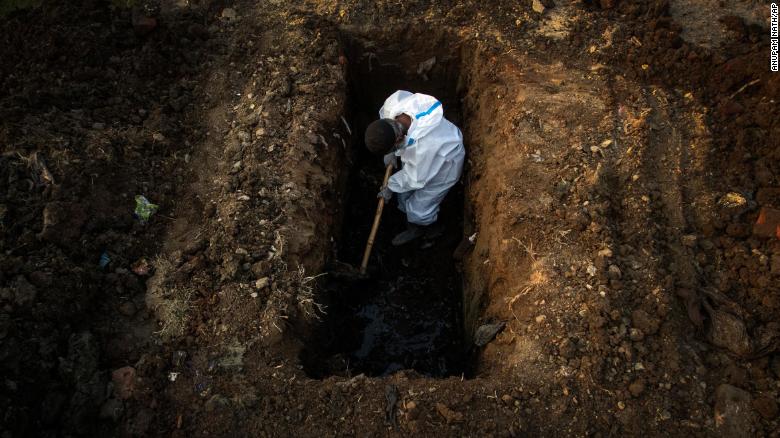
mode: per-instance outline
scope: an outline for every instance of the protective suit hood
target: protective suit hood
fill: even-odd
[[[387,98],[379,113],[380,118],[394,118],[402,113],[408,115],[412,120],[403,145],[395,151],[395,155],[400,156],[403,168],[390,177],[388,188],[399,195],[399,207],[407,213],[409,222],[422,225],[429,224],[436,220],[439,204],[448,190],[459,179],[465,154],[462,135],[459,129],[444,117],[442,104],[434,97],[419,93],[414,94],[404,90],[398,90]]]

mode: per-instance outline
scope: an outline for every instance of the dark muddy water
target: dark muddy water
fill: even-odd
[[[451,256],[462,237],[462,190],[458,185],[447,196],[439,220],[445,229],[442,235],[434,239],[424,239],[399,247],[393,247],[390,242],[393,236],[405,228],[405,215],[398,210],[394,199],[385,209],[370,263],[370,279],[362,280],[332,276],[322,284],[330,298],[328,313],[311,346],[317,359],[306,361],[314,375],[365,373],[371,375],[383,375],[402,369],[413,369],[427,375],[440,376],[459,374],[466,371],[461,315],[461,277]],[[339,261],[358,267],[373,217],[382,170],[381,159],[365,156],[359,163],[364,166],[350,180],[351,189],[338,254]]]

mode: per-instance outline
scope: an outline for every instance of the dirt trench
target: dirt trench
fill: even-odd
[[[778,245],[750,233],[760,207],[778,208],[773,94],[779,82],[764,75],[758,32],[731,17],[724,21],[724,57],[684,43],[666,2],[620,3],[616,9],[564,0],[541,15],[523,2],[446,3],[289,2],[193,5],[171,4],[155,33],[134,36],[130,11],[70,12],[75,20],[53,19],[57,31],[23,75],[6,74],[1,136],[13,147],[2,156],[2,275],[0,329],[5,386],[2,431],[134,435],[480,435],[771,435],[777,428],[777,274]],[[394,205],[387,208],[371,264],[374,283],[343,283],[336,274],[341,263],[357,265],[372,216],[381,164],[361,146],[362,131],[388,94],[401,87],[441,98],[446,115],[464,131],[468,160],[463,180],[445,201],[443,237],[397,250],[387,242],[404,224]],[[73,35],[85,35],[86,48],[108,64],[83,66],[76,46],[62,78],[54,48]],[[163,206],[146,226],[132,220],[125,197],[141,190]],[[27,22],[19,19],[2,47],[17,59],[28,57]],[[506,324],[483,348],[472,339],[480,326]],[[97,264],[105,248],[111,261],[107,270]],[[83,106],[76,97],[96,89]],[[722,199],[744,201],[724,209]],[[132,270],[145,258],[148,270]]]
[[[431,376],[459,375],[467,373],[470,352],[463,334],[461,277],[452,254],[461,240],[463,215],[463,189],[460,184],[450,191],[439,215],[440,236],[397,248],[392,247],[390,241],[393,235],[405,229],[405,217],[392,201],[385,210],[372,259],[369,278],[357,280],[340,274],[340,269],[359,266],[376,206],[376,193],[382,182],[383,172],[381,160],[369,153],[362,142],[366,126],[375,119],[384,99],[398,89],[409,89],[435,96],[443,103],[447,119],[459,124],[461,117],[457,86],[460,49],[456,45],[447,50],[419,49],[408,44],[402,49],[390,46],[382,39],[363,41],[344,34],[342,38],[345,56],[349,63],[347,78],[348,105],[344,121],[353,131],[345,161],[349,169],[342,169],[341,230],[336,230],[336,245],[316,299],[326,308],[324,319],[306,343],[310,345],[302,354],[302,359],[311,376],[322,377],[329,374],[354,375],[386,375],[401,369],[412,369]],[[408,69],[417,61],[417,71]]]

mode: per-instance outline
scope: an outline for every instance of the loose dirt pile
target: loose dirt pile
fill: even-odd
[[[47,6],[17,12],[0,19],[0,142],[0,315],[1,429],[4,435],[288,435],[397,434],[430,435],[623,434],[772,435],[778,428],[780,244],[773,225],[780,215],[780,156],[777,100],[780,80],[767,71],[766,7],[746,0],[727,7],[707,1],[561,1],[555,2],[326,2],[210,3],[170,2],[128,9],[103,2]],[[356,265],[374,209],[373,190],[382,167],[359,152],[363,128],[386,95],[397,87],[429,92],[441,99],[448,118],[463,128],[469,158],[462,185],[449,196],[445,237],[424,248],[389,249],[388,239],[403,226],[399,211],[388,207],[373,261],[383,286],[352,293],[333,279],[339,261]],[[147,220],[133,214],[139,194],[160,207]],[[714,36],[703,33],[697,6],[707,6]]]

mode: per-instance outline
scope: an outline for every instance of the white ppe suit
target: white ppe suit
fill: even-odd
[[[387,98],[379,112],[379,117],[392,119],[401,114],[406,114],[413,120],[401,147],[394,151],[395,155],[401,158],[402,168],[390,177],[387,187],[398,196],[399,209],[406,213],[408,222],[419,225],[428,225],[436,222],[440,204],[451,187],[457,183],[461,175],[465,154],[462,133],[456,126],[444,118],[442,104],[435,98],[428,95],[399,90]]]

